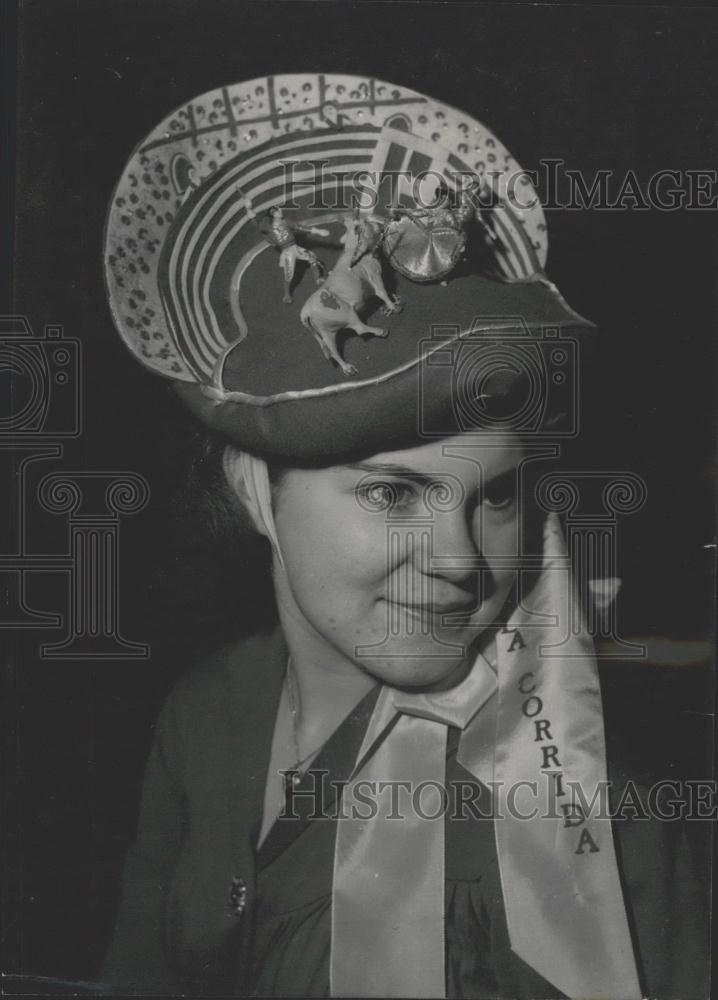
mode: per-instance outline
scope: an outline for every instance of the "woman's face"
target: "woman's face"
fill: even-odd
[[[275,564],[275,581],[282,620],[289,638],[325,661],[334,657],[338,667],[352,665],[391,685],[411,687],[448,683],[470,662],[472,645],[484,629],[496,621],[514,581],[518,544],[519,509],[516,492],[521,449],[517,436],[499,431],[477,438],[461,435],[405,450],[382,453],[358,463],[317,470],[289,469],[274,498],[276,531],[284,566]]]

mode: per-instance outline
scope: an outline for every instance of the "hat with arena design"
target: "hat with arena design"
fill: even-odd
[[[134,150],[113,193],[106,228],[105,271],[112,316],[125,343],[145,366],[174,381],[181,397],[207,426],[249,452],[299,461],[321,459],[510,422],[515,429],[537,433],[573,434],[577,399],[578,356],[594,327],[570,308],[544,274],[548,239],[543,211],[529,178],[490,130],[465,113],[409,89],[367,77],[330,74],[290,74],[265,77],[207,92],[169,115]]]

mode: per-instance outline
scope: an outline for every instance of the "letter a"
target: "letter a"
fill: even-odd
[[[584,847],[588,845],[589,853],[597,853],[600,849],[591,836],[587,828],[584,828],[581,832],[578,845],[575,854],[584,854]]]

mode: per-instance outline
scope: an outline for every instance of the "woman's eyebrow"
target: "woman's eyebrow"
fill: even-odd
[[[512,482],[516,479],[517,467],[513,466],[507,469],[501,470],[486,478],[483,484],[485,486],[499,484],[505,482]]]
[[[392,463],[368,462],[349,463],[344,467],[351,470],[372,473],[378,473],[411,479],[429,484],[442,479],[442,474],[437,472],[435,474],[420,472],[410,467]],[[495,484],[503,480],[513,480],[517,471],[517,466],[512,465],[508,468],[502,469],[488,476],[483,482],[484,487],[490,484]]]
[[[409,467],[391,463],[358,462],[346,465],[345,468],[357,471],[361,471],[371,473],[378,473],[411,479],[426,483],[434,482],[439,477],[435,474],[423,473]]]

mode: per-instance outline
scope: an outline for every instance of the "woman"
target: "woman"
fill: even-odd
[[[540,509],[527,485],[533,469],[572,428],[572,393],[564,390],[593,331],[544,277],[545,225],[539,204],[521,210],[511,203],[507,167],[497,180],[491,227],[501,244],[485,273],[469,264],[414,282],[384,262],[385,278],[407,306],[382,339],[347,336],[342,351],[358,377],[347,381],[320,351],[270,292],[273,271],[246,204],[285,204],[337,235],[356,207],[389,220],[398,178],[413,184],[479,169],[461,159],[466,137],[511,159],[481,124],[424,96],[372,80],[308,75],[270,78],[224,89],[231,107],[253,94],[255,142],[203,171],[197,191],[168,211],[159,259],[130,260],[121,250],[134,224],[126,208],[140,171],[159,178],[178,157],[197,158],[193,138],[164,121],[131,158],[114,198],[108,228],[108,286],[115,320],[127,344],[147,366],[176,379],[179,394],[222,441],[225,480],[271,548],[278,628],[222,650],[182,679],[162,710],[147,773],[136,842],[127,857],[121,908],[102,982],[123,992],[332,996],[623,997],[692,995],[703,941],[686,844],[674,824],[618,824],[615,846],[609,816],[592,799],[612,779],[612,797],[626,780],[617,761],[606,762],[603,714],[593,649],[555,513]],[[230,117],[214,126],[224,137],[242,124]],[[679,930],[663,918],[689,905]],[[194,102],[198,116],[217,99],[212,92]],[[445,122],[440,141],[425,123]]]

